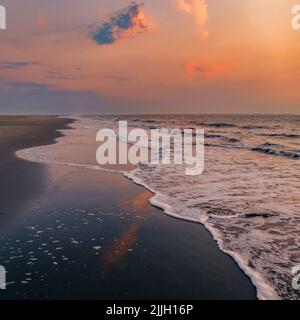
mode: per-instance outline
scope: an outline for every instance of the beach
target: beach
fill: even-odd
[[[299,172],[299,116],[263,115],[116,115],[109,116],[96,115],[73,117],[72,130],[61,130],[62,135],[55,144],[19,150],[16,154],[21,159],[45,165],[49,168],[75,168],[92,172],[96,175],[102,172],[115,174],[128,178],[151,193],[150,203],[164,212],[167,216],[181,220],[202,224],[217,243],[219,249],[232,258],[240,268],[251,280],[257,291],[257,298],[262,300],[285,299],[299,299],[299,294],[292,284],[294,280],[293,268],[299,265],[299,248],[297,239],[299,238]],[[141,165],[99,165],[95,156],[95,152],[101,144],[95,138],[100,129],[108,129],[114,131],[122,147],[130,148],[134,142],[125,142],[123,133],[118,133],[119,121],[127,121],[129,131],[140,127],[148,132],[157,128],[188,130],[205,129],[205,169],[202,175],[186,176],[187,165],[167,164],[153,164],[142,161]],[[149,150],[144,141],[141,146]]]
[[[173,218],[165,215],[163,211],[152,206],[149,201],[153,197],[152,193],[134,183],[119,173],[91,170],[87,167],[58,165],[60,153],[53,152],[54,163],[30,162],[15,157],[14,151],[53,143],[55,139],[63,135],[56,130],[63,129],[73,120],[49,117],[33,117],[19,118],[1,118],[2,139],[1,146],[4,155],[1,161],[1,195],[2,210],[0,236],[2,246],[0,252],[0,265],[7,267],[7,290],[0,292],[0,299],[194,299],[256,299],[256,291],[250,280],[231,257],[222,252],[213,238],[203,225]],[[83,154],[82,150],[77,150],[78,154]],[[69,146],[63,145],[65,151]],[[66,152],[73,158],[74,154]],[[5,139],[10,134],[9,140]]]
[[[37,145],[45,145],[53,143],[61,134],[56,129],[62,129],[66,127],[70,120],[55,117],[35,116],[0,116],[0,171],[1,177],[0,182],[1,204],[0,214],[1,218],[0,231],[4,229],[11,222],[21,214],[29,200],[42,192],[44,188],[43,180],[44,170],[39,164],[35,165],[17,158],[14,154],[17,150]]]

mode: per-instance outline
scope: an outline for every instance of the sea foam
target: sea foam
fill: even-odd
[[[289,157],[276,157],[267,153],[258,153],[255,147],[268,144],[277,145],[286,149],[295,149],[299,141],[295,137],[298,133],[298,119],[274,117],[237,117],[222,119],[202,116],[196,121],[194,116],[190,118],[172,116],[166,117],[147,117],[124,118],[131,121],[131,126],[149,129],[153,127],[182,128],[206,128],[206,167],[203,175],[194,177],[186,176],[183,166],[169,165],[154,166],[143,165],[130,172],[109,169],[101,167],[80,157],[75,162],[72,150],[76,150],[76,145],[88,144],[95,139],[96,131],[102,128],[114,128],[120,118],[109,117],[78,118],[72,126],[74,130],[64,130],[64,137],[59,138],[55,145],[34,148],[18,151],[17,155],[24,159],[48,164],[73,166],[80,169],[99,170],[123,174],[128,178],[152,192],[151,204],[162,209],[166,214],[175,218],[203,224],[217,242],[221,250],[230,255],[250,278],[257,289],[258,299],[300,299],[300,294],[292,289],[292,268],[296,265],[300,265],[299,245],[300,241],[300,174],[298,162]],[[94,146],[90,145],[91,150],[95,151]],[[294,139],[289,138],[291,131]]]

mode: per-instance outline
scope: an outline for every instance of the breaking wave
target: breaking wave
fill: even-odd
[[[294,145],[283,141],[278,142],[278,133],[265,131],[286,128],[285,136],[298,131],[298,119],[274,117],[221,116],[217,119],[213,116],[199,116],[199,121],[193,116],[154,116],[98,117],[79,118],[72,126],[75,130],[64,131],[65,137],[59,138],[56,145],[18,151],[17,155],[27,160],[59,165],[66,165],[93,170],[100,170],[121,173],[136,183],[145,187],[154,194],[151,200],[152,204],[164,210],[166,214],[179,219],[202,223],[213,236],[222,250],[234,258],[243,271],[249,276],[256,287],[259,299],[300,299],[299,292],[294,291],[291,285],[292,279],[291,269],[296,265],[300,265],[300,201],[300,169],[294,160],[299,153],[292,152]],[[133,171],[112,170],[89,163],[84,159],[74,164],[72,152],[62,151],[62,148],[76,148],[76,143],[87,143],[95,138],[96,131],[102,127],[114,127],[117,120],[129,120],[131,127],[141,127],[149,129],[153,127],[182,128],[203,128],[199,123],[214,124],[206,127],[206,138],[205,173],[200,176],[185,176],[185,167],[173,165],[154,166],[142,163]],[[275,158],[271,155],[281,155]],[[267,134],[269,139],[265,140]]]

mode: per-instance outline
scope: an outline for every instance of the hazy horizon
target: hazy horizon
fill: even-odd
[[[72,113],[68,114],[42,113],[1,113],[0,111],[0,116],[51,116],[64,117],[97,116],[102,116],[100,115],[107,116],[164,116],[168,115],[177,116],[182,116],[186,115],[188,116],[193,115],[202,116],[200,115],[209,116],[265,116],[300,116],[300,114],[292,113],[235,113],[206,113],[202,112],[198,113],[102,113],[104,112],[98,113]]]

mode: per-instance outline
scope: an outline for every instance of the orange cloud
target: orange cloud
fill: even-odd
[[[146,19],[145,17],[144,6],[142,3],[136,2],[132,2],[130,5],[117,12],[110,16],[108,20],[101,23],[102,24],[92,31],[91,35],[95,42],[99,45],[110,45],[122,39],[130,38],[134,37],[138,34],[146,32],[152,27]]]
[[[180,11],[187,13],[194,16],[196,19],[197,27],[204,37],[208,36],[208,32],[205,28],[205,24],[208,18],[208,7],[206,1],[207,0],[176,0],[177,9]]]
[[[41,29],[46,27],[47,25],[47,23],[45,17],[42,15],[38,15],[36,18],[36,24],[38,28],[42,28]]]
[[[190,76],[192,76],[196,73],[197,73],[201,74],[204,80],[209,80],[215,77],[225,74],[230,68],[230,64],[226,63],[202,63],[195,61],[190,61],[185,64],[185,69],[186,73]]]

